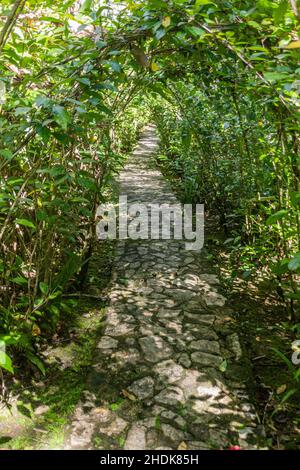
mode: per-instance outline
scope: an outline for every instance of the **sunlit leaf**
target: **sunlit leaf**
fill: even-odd
[[[164,17],[162,21],[162,25],[166,28],[170,26],[171,22],[171,17],[169,16],[165,16],[167,17]]]
[[[159,65],[157,63],[153,62],[152,61],[150,68],[151,66],[151,70],[154,72],[159,71],[160,69]]]
[[[286,46],[285,45],[285,49],[295,49],[300,48],[300,40],[297,40],[292,42]]]
[[[288,264],[288,268],[292,271],[296,271],[300,266],[300,253],[297,253],[293,258]]]
[[[0,349],[0,367],[13,374],[14,372],[14,371],[11,359],[10,358],[5,352]]]
[[[16,222],[18,225],[22,225],[30,228],[36,228],[34,223],[30,220],[22,218],[22,219],[17,218],[16,221]]]

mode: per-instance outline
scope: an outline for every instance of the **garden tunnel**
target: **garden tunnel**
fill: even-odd
[[[222,241],[226,247],[231,282],[238,277],[246,282],[261,276],[268,279],[268,287],[284,306],[287,322],[298,324],[300,255],[299,182],[299,9],[296,1],[278,0],[215,2],[204,0],[90,1],[4,0],[0,7],[0,268],[0,332],[9,350],[0,364],[1,375],[14,373],[14,361],[36,367],[43,373],[44,369],[37,352],[41,343],[58,331],[62,320],[75,306],[64,296],[71,283],[84,290],[88,266],[95,242],[95,211],[100,203],[108,202],[113,196],[115,178],[133,149],[143,127],[150,122],[155,124],[160,143],[156,158],[157,165],[176,188],[182,202],[205,204],[207,212],[216,218]]]

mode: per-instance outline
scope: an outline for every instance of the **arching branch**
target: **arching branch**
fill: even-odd
[[[0,33],[0,53],[1,53],[15,24],[17,20],[19,15],[25,6],[26,0],[16,0],[16,1],[9,15],[8,16],[3,28],[1,32]]]
[[[295,0],[290,0],[291,7],[293,12],[295,16],[299,19],[299,15],[300,16],[297,4],[297,1]]]

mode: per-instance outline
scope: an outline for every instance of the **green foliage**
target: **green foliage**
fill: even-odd
[[[0,367],[7,371],[11,373],[14,373],[14,370],[12,364],[11,358],[4,352],[0,352]]]
[[[281,399],[281,404],[285,403],[287,401],[294,395],[300,392],[300,367],[293,364],[291,360],[284,354],[280,351],[275,348],[273,348],[273,350],[278,357],[287,365],[292,382],[292,387],[288,388],[288,389],[284,394]],[[275,409],[274,413],[277,411]]]
[[[132,92],[134,87],[124,70],[128,61],[118,49],[119,41],[115,39],[115,21],[109,14],[105,19],[107,32],[105,41],[85,32],[98,26],[103,10],[97,11],[95,2],[84,1],[80,9],[72,2],[41,2],[28,1],[24,7],[24,16],[20,16],[0,49],[1,93],[4,85],[5,93],[0,98],[0,238],[1,242],[0,261],[1,294],[0,313],[0,333],[16,340],[9,343],[8,350],[0,365],[4,369],[13,373],[12,362],[25,358],[44,374],[44,366],[36,354],[42,339],[55,332],[65,316],[73,314],[74,301],[63,299],[63,291],[75,280],[86,260],[89,245],[95,243],[95,210],[99,203],[105,201],[113,176],[123,163],[124,158],[134,145],[140,126],[148,119],[146,114],[139,120],[137,106],[131,104],[132,100],[141,101]],[[9,4],[1,3],[1,18],[5,18]],[[0,31],[4,29],[4,23],[0,24]]]
[[[114,2],[67,2],[29,0],[22,5],[23,11],[13,11],[11,2],[3,1],[0,7],[0,79],[1,83],[0,108],[0,276],[1,288],[0,327],[3,334],[19,335],[29,338],[27,358],[43,372],[41,364],[32,357],[40,339],[57,328],[60,319],[73,308],[62,299],[62,294],[84,265],[95,230],[95,207],[106,199],[115,174],[132,148],[140,128],[150,119],[156,122],[162,144],[160,161],[175,180],[185,201],[205,203],[208,209],[218,214],[227,236],[227,246],[231,249],[234,271],[247,276],[260,270],[277,279],[293,309],[298,298],[300,230],[299,211],[300,192],[299,175],[299,63],[298,18],[289,1],[244,1],[220,2],[179,0],[167,1],[158,0]]]

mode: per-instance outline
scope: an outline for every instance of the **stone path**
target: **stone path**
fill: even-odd
[[[255,448],[257,444],[257,427],[255,411],[249,401],[244,382],[249,378],[246,370],[242,378],[243,365],[242,353],[237,335],[232,329],[230,318],[230,308],[226,306],[226,299],[220,292],[219,280],[207,258],[205,248],[200,252],[186,251],[184,242],[173,240],[128,240],[117,242],[117,252],[104,333],[99,342],[85,393],[72,419],[66,449],[223,449],[235,443],[246,449]],[[152,156],[158,145],[154,127],[148,126],[136,149],[119,177],[121,193],[127,195],[129,202],[141,202],[178,203],[167,182],[155,166]]]

